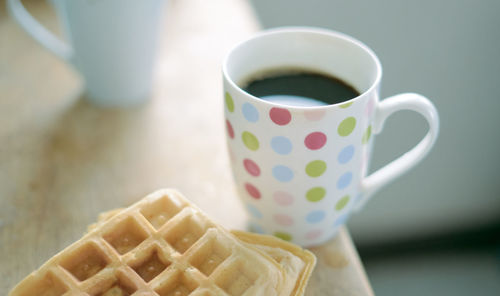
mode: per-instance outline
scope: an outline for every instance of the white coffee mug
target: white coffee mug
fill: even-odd
[[[379,92],[382,75],[382,68],[377,57],[367,46],[351,37],[337,32],[314,28],[280,28],[263,32],[235,47],[228,55],[223,66],[225,101],[225,116],[231,162],[238,191],[248,211],[252,230],[272,234],[305,246],[318,245],[333,237],[355,208],[360,208],[376,191],[420,162],[430,150],[438,135],[439,123],[438,114],[433,104],[423,96],[411,93],[401,94],[379,101]],[[286,68],[301,69],[330,75],[350,83],[361,95],[339,104],[319,106],[299,104],[278,103],[253,96],[243,89],[245,82],[258,73]],[[381,132],[384,122],[390,115],[399,110],[412,110],[422,115],[429,124],[429,131],[419,144],[402,156],[374,173],[367,175],[375,133]]]
[[[63,42],[41,25],[28,13],[19,0],[7,0],[9,12],[22,28],[44,47],[62,59],[73,65],[81,74],[85,81],[88,99],[99,105],[110,106],[124,106],[136,104],[143,102],[151,95],[153,68],[160,26],[166,0],[52,0],[61,21],[68,43]]]

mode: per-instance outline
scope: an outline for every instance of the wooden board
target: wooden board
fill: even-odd
[[[225,143],[222,100],[221,64],[223,57],[235,43],[248,37],[260,28],[251,8],[244,0],[173,0],[169,2],[155,78],[154,94],[147,104],[131,109],[100,109],[86,103],[81,79],[73,69],[47,52],[32,40],[6,15],[5,4],[2,0],[0,6],[0,294],[4,295],[16,283],[61,249],[80,237],[101,211],[128,205],[150,192],[163,187],[176,187],[217,221],[229,228],[244,229],[246,216],[233,187]],[[318,263],[306,295],[369,295],[373,294],[348,233],[344,228],[337,238],[313,251],[318,257]],[[60,31],[53,9],[44,1],[25,1],[30,11],[51,30]]]

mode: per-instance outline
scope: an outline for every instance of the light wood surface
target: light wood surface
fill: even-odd
[[[5,2],[1,0],[0,8],[0,294],[4,295],[15,284],[57,252],[79,238],[102,211],[129,205],[149,192],[165,187],[175,187],[196,203],[214,219],[229,228],[244,229],[246,216],[233,187],[225,143],[222,100],[221,61],[231,47],[260,28],[248,2],[237,0],[173,0],[169,2],[155,78],[154,94],[147,104],[131,109],[99,109],[86,102],[81,79],[73,69],[47,52],[27,35],[6,15]],[[311,249],[318,256],[318,264],[308,287],[307,295],[369,295],[373,294],[355,249],[347,231],[343,228],[338,237],[323,246]],[[44,1],[25,1],[30,11],[45,25],[55,32],[61,32],[53,9]]]

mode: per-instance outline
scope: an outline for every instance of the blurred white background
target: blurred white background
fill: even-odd
[[[372,48],[380,58],[384,71],[382,98],[403,92],[418,92],[431,99],[439,110],[441,121],[441,134],[433,151],[418,167],[378,193],[362,212],[352,217],[348,225],[362,256],[376,293],[380,295],[419,295],[423,294],[466,295],[477,293],[484,295],[498,295],[500,288],[500,58],[500,0],[469,1],[463,0],[434,1],[430,0],[412,1],[385,0],[379,1],[301,0],[250,0],[264,28],[291,25],[324,27],[346,33],[362,41]],[[401,112],[391,117],[376,140],[372,170],[380,167],[415,145],[425,133],[427,128],[423,119],[411,112]]]

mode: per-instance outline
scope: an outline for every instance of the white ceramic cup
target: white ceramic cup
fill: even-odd
[[[430,150],[438,135],[439,123],[438,114],[432,103],[423,96],[412,93],[400,94],[380,101],[379,97],[382,69],[378,58],[366,45],[344,34],[316,28],[279,28],[263,32],[235,47],[225,59],[223,67],[225,102],[225,115],[229,150],[233,171],[239,194],[249,212],[251,229],[258,232],[269,233],[304,246],[318,245],[332,238],[354,209],[359,209],[376,191],[420,162]],[[241,87],[253,75],[267,70],[292,67],[306,69],[335,76],[354,86],[361,94],[353,99],[338,104],[321,106],[296,106],[279,104],[258,98],[244,91]],[[429,124],[429,132],[415,147],[402,156],[375,172],[367,176],[375,134],[380,132],[387,117],[398,110],[411,110],[421,114]]]
[[[41,25],[28,13],[19,0],[7,0],[9,12],[22,28],[44,47],[62,59],[73,65],[81,74],[85,81],[88,98],[94,103],[105,106],[124,106],[137,104],[145,101],[150,95],[152,87],[152,76],[160,24],[162,20],[165,0],[52,0],[61,21],[68,43],[63,42]]]

